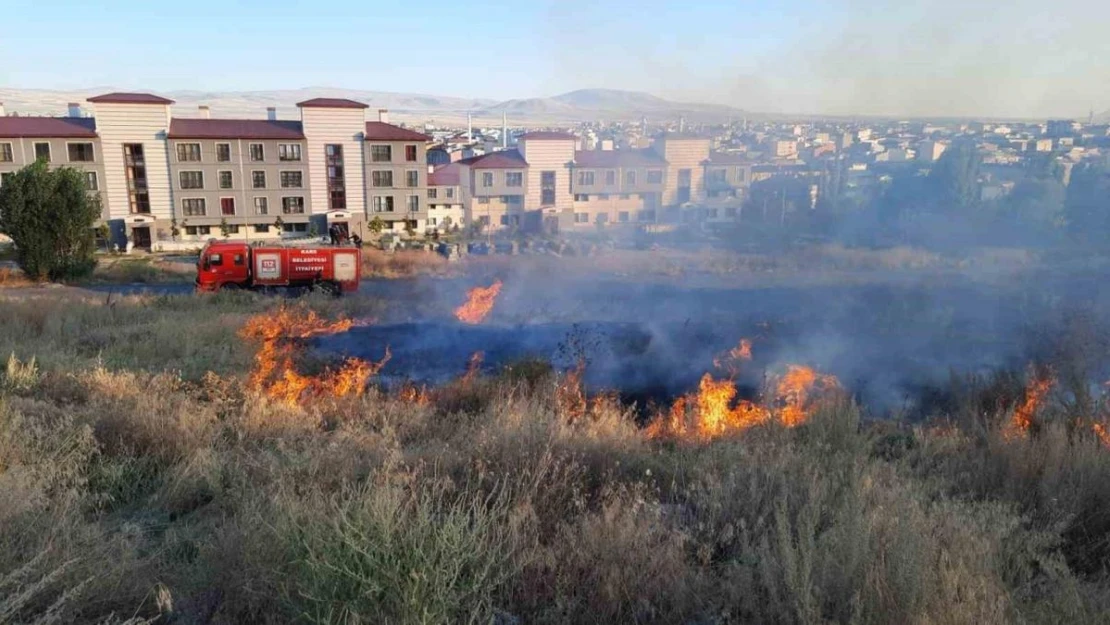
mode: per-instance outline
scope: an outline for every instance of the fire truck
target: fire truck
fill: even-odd
[[[303,247],[253,246],[240,242],[224,242],[210,241],[201,251],[197,265],[196,290],[201,291],[238,290],[242,289],[269,290],[289,288],[318,290],[336,295],[357,291],[361,275],[361,255],[358,247]]]

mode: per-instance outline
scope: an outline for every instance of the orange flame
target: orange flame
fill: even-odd
[[[469,360],[466,372],[462,377],[460,381],[465,385],[471,384],[478,375],[479,375],[484,358],[484,352],[480,351],[476,351],[471,356]]]
[[[752,360],[752,343],[750,339],[742,338],[737,346],[714,359],[714,366],[718,369],[728,372],[733,378],[739,374],[741,364]]]
[[[556,389],[556,401],[561,411],[571,423],[585,416],[588,408],[586,395],[582,383],[585,366],[584,362],[580,360],[574,368],[568,371],[562,376]]]
[[[1099,440],[1105,447],[1110,448],[1110,432],[1107,431],[1106,427],[1097,422],[1092,424],[1092,428]]]
[[[1032,426],[1034,416],[1041,408],[1047,395],[1055,384],[1053,377],[1049,375],[1033,375],[1030,380],[1025,390],[1022,402],[1015,410],[1006,432],[1007,438],[1027,436]]]
[[[467,301],[455,310],[455,316],[461,322],[469,324],[480,324],[489,315],[500,292],[503,284],[499,279],[488,287],[476,287],[469,290],[467,294]]]
[[[378,373],[391,356],[388,346],[382,360],[376,363],[354,358],[347,358],[339,369],[328,369],[318,376],[307,376],[297,372],[294,364],[295,358],[303,349],[303,339],[345,331],[355,324],[351,320],[345,319],[329,323],[310,310],[294,310],[283,306],[273,314],[260,314],[249,319],[239,333],[242,338],[260,340],[261,345],[255,357],[255,367],[248,379],[249,386],[271,398],[292,405],[310,397],[331,396],[336,398],[362,395],[370,378]]]
[[[828,392],[839,387],[835,376],[819,374],[808,367],[791,365],[775,387],[774,402],[779,406],[777,410],[743,399],[733,405],[737,391],[732,380],[717,380],[707,373],[701,379],[697,393],[676,399],[668,414],[659,416],[647,426],[646,435],[650,438],[665,438],[709,440],[732,433],[739,432],[775,419],[790,428],[805,423],[812,411],[811,398],[816,394]]]

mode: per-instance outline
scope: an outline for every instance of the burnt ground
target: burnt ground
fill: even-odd
[[[1110,293],[1101,273],[1038,272],[1021,275],[993,276],[898,274],[869,280],[839,281],[768,279],[746,286],[703,280],[693,284],[555,276],[510,275],[491,315],[480,327],[457,323],[450,314],[470,286],[489,284],[486,279],[368,282],[361,295],[390,301],[390,313],[376,325],[352,329],[348,334],[319,339],[317,346],[326,352],[378,359],[388,344],[394,356],[382,374],[386,384],[404,380],[433,384],[461,374],[474,351],[485,352],[483,369],[492,372],[523,359],[536,358],[567,368],[581,358],[587,363],[586,382],[591,388],[619,389],[627,398],[664,399],[692,390],[701,374],[711,370],[714,357],[746,337],[753,339],[753,361],[744,367],[739,383],[749,389],[759,388],[762,377],[797,362],[834,374],[862,402],[877,412],[910,410],[926,391],[958,375],[1022,369],[1031,362],[1082,364],[1094,383],[1110,376],[1103,354],[1110,354]]]

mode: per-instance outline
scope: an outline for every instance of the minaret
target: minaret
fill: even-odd
[[[505,111],[503,111],[502,130],[502,147],[507,150],[508,144],[507,116]]]
[[[473,140],[472,127],[472,113],[468,112],[467,132],[466,138],[468,143]]]

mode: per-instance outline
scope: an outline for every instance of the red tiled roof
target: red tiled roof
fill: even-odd
[[[428,186],[458,186],[460,179],[460,168],[457,162],[452,164],[444,165],[437,168],[428,176]]]
[[[575,166],[583,168],[599,168],[664,166],[668,163],[649,147],[648,149],[593,150],[587,151],[575,151]]]
[[[533,131],[522,134],[517,139],[532,140],[573,140],[577,141],[578,137],[575,135],[570,133],[554,131]]]
[[[423,142],[432,140],[430,136],[411,130],[383,122],[366,122],[365,139],[369,140],[384,141],[418,141]]]
[[[364,109],[369,108],[367,104],[362,103],[348,99],[336,98],[315,98],[297,103],[298,107],[340,108],[352,108]]]
[[[95,130],[95,119],[91,118],[28,117],[0,116],[0,138],[93,138],[97,137]]]
[[[301,122],[284,120],[199,119],[195,118],[171,118],[168,139],[228,139],[232,138],[249,139],[269,139],[304,140],[304,136]]]
[[[712,152],[707,162],[711,164],[721,165],[738,164],[747,164],[751,162],[750,158],[746,153],[728,152]]]
[[[112,92],[114,93],[105,94],[88,98],[87,102],[100,103],[139,104],[154,104],[165,105],[174,104],[173,100],[168,99],[151,94],[141,93]]]
[[[513,169],[527,167],[528,164],[517,150],[510,150],[494,152],[457,161],[461,164],[469,165],[472,169]]]

